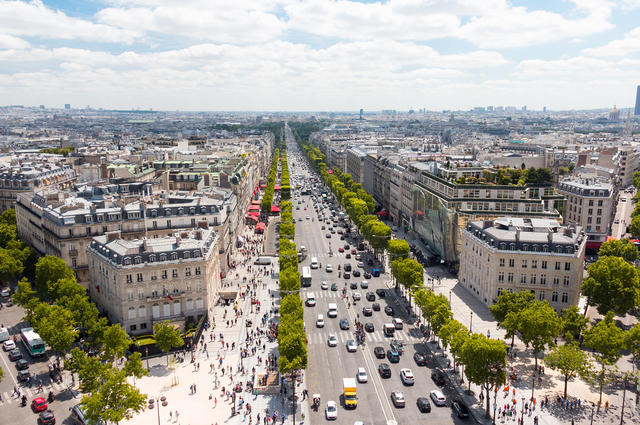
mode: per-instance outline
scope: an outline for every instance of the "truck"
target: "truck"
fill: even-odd
[[[344,402],[345,408],[351,409],[355,409],[357,405],[356,382],[356,378],[343,378],[343,386],[344,390],[343,392]]]

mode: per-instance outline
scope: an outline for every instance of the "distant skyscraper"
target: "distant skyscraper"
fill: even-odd
[[[363,109],[361,108],[359,112],[360,112],[359,114],[360,116],[360,120],[364,119],[363,118]]]
[[[40,110],[41,109],[45,109],[45,105],[39,105]]]
[[[543,112],[546,112],[547,111],[547,107],[545,106],[543,106]]]
[[[71,108],[70,104],[65,104],[64,106],[65,110],[70,110],[70,106]]]
[[[635,109],[634,114],[636,115],[640,115],[640,85],[638,85],[637,88],[636,101],[635,105]]]

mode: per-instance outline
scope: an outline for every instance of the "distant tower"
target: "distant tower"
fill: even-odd
[[[617,108],[615,104],[613,108],[610,112],[609,115],[609,121],[619,121],[620,117],[620,112]]]
[[[363,120],[363,109],[361,108],[359,112],[360,118],[358,119]]]
[[[634,114],[636,115],[640,115],[640,85],[638,85],[637,88],[636,101],[635,105],[635,109]]]
[[[69,104],[65,104],[64,106],[65,110],[70,110],[71,105]]]

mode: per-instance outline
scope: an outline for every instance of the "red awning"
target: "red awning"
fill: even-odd
[[[271,209],[271,212],[280,212],[280,210],[279,206],[275,205],[273,205]]]
[[[249,211],[258,211],[260,210],[260,206],[255,204],[253,204],[249,206]]]
[[[266,184],[262,184],[261,183],[260,188],[266,188]]]
[[[421,210],[417,210],[413,213],[416,215],[424,215],[424,211],[423,213]]]
[[[274,185],[274,190],[281,190],[281,186],[279,185]]]
[[[265,223],[261,222],[260,222],[258,223],[257,223],[255,227],[257,231],[258,230],[264,230],[265,228]]]
[[[586,246],[586,248],[591,249],[598,249],[601,247],[602,243],[602,241],[587,241]]]

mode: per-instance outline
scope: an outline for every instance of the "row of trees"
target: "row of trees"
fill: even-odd
[[[270,214],[273,202],[274,188],[276,180],[279,162],[280,155],[278,147],[276,147],[273,154],[272,158],[270,171],[267,180],[265,191],[261,203],[261,211],[266,215]],[[280,145],[278,143],[276,146]]]
[[[282,200],[289,200],[291,196],[290,180],[286,149],[282,149],[281,158],[280,157],[281,167],[281,174],[280,178],[281,184],[281,192],[280,190]]]
[[[295,381],[299,371],[306,369],[308,360],[307,344],[303,316],[303,306],[300,294],[301,283],[298,268],[298,259],[296,245],[294,241],[295,231],[295,225],[293,221],[293,209],[291,201],[283,201],[281,205],[281,216],[279,250],[280,284],[281,305],[280,310],[280,321],[278,331],[279,358],[278,365],[280,373],[291,378],[295,392]],[[282,175],[289,175],[288,166],[286,160],[282,164]],[[286,145],[283,144],[282,152],[286,154]]]

